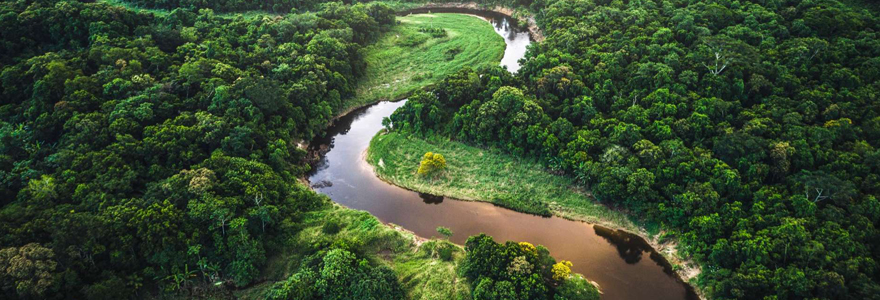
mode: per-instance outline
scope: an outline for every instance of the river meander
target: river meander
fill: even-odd
[[[326,135],[311,142],[311,147],[329,147],[329,151],[321,157],[309,179],[315,190],[329,196],[333,201],[353,209],[366,210],[384,222],[397,224],[423,237],[437,236],[436,227],[445,226],[454,231],[452,242],[463,244],[468,236],[483,233],[490,235],[497,241],[525,241],[546,246],[555,258],[573,261],[573,270],[600,284],[604,299],[698,299],[692,288],[680,280],[665,260],[641,238],[633,234],[555,217],[548,218],[516,212],[489,203],[464,201],[413,192],[382,181],[376,176],[364,157],[372,137],[382,128],[381,121],[404,104],[406,100],[394,102],[382,102],[356,110],[340,118],[327,130]],[[529,34],[513,25],[506,17],[497,14],[460,11],[464,13],[478,14],[487,19],[508,44],[502,63],[515,72],[519,67],[518,60],[525,55]]]

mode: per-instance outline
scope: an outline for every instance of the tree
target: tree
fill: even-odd
[[[558,282],[562,282],[568,279],[571,274],[571,269],[572,263],[569,261],[562,260],[552,266],[552,279]]]
[[[11,247],[0,250],[0,274],[2,274],[0,281],[3,290],[12,290],[22,298],[34,297],[38,298],[46,294],[54,283],[55,271],[57,264],[54,259],[54,254],[52,250],[36,243],[31,243],[20,247]]]
[[[446,227],[441,226],[436,228],[436,231],[442,235],[447,239],[448,239],[453,235],[453,231]]]
[[[855,191],[851,182],[839,179],[835,176],[826,173],[822,171],[808,171],[804,170],[794,177],[795,184],[799,185],[802,189],[804,197],[815,203],[828,199],[835,200],[849,200]]]
[[[418,168],[417,173],[424,176],[436,173],[445,169],[446,167],[446,161],[442,154],[429,152],[426,152],[423,157]]]
[[[557,289],[557,293],[554,300],[600,300],[600,295],[598,290],[596,287],[580,274],[572,275],[568,280],[565,280]]]
[[[753,48],[739,40],[722,35],[717,36],[707,37],[703,39],[704,49],[705,55],[709,56],[708,62],[702,62],[703,66],[713,75],[718,76],[730,66],[734,64],[739,64],[747,68],[755,58],[755,54]]]

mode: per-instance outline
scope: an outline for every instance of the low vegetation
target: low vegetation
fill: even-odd
[[[347,101],[347,106],[353,107],[381,100],[390,100],[402,98],[417,90],[436,83],[448,75],[466,66],[496,66],[501,59],[506,46],[503,40],[493,29],[490,23],[478,17],[468,15],[442,14],[416,14],[396,18],[399,24],[383,35],[376,43],[366,47],[364,58],[367,66],[365,74],[357,84],[356,91],[357,96]]]
[[[519,211],[542,215],[555,214],[569,218],[638,231],[636,226],[621,213],[613,211],[589,198],[585,191],[577,189],[572,178],[552,174],[541,164],[532,160],[524,159],[497,151],[471,146],[436,135],[423,137],[396,132],[391,132],[374,136],[366,158],[374,166],[378,176],[397,185],[416,191],[466,200],[489,201]],[[432,176],[420,176],[420,160],[426,151],[443,152],[446,159],[447,169]]]

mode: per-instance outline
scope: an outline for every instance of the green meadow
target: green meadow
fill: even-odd
[[[434,84],[446,76],[466,66],[474,68],[497,65],[500,61],[506,46],[504,40],[495,32],[490,23],[481,18],[469,15],[439,13],[441,14],[415,14],[396,18],[400,24],[393,27],[376,42],[365,49],[366,73],[358,82],[356,97],[348,100],[347,106],[354,107],[382,100],[393,100],[405,97],[414,91]]]
[[[381,179],[411,190],[466,200],[491,202],[518,211],[542,215],[553,215],[638,232],[642,230],[622,213],[612,210],[589,197],[587,192],[578,188],[571,178],[550,174],[540,163],[491,150],[475,147],[438,136],[418,137],[396,132],[378,133],[372,140],[366,158]],[[416,173],[423,154],[429,151],[442,154],[447,162],[447,168],[433,175],[421,176]]]

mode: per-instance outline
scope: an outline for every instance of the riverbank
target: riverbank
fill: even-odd
[[[480,18],[467,14],[417,14],[397,17],[399,23],[381,36],[378,41],[365,49],[366,70],[356,86],[356,96],[346,101],[344,111],[384,100],[395,100],[406,96],[417,90],[432,86],[450,74],[464,67],[478,68],[484,66],[496,66],[502,57],[506,46],[503,38],[496,33],[491,24]]]
[[[681,279],[687,282],[700,274],[700,269],[694,262],[678,256],[675,241],[661,239],[662,232],[650,232],[619,211],[613,210],[595,201],[588,191],[578,189],[571,178],[548,173],[541,164],[495,151],[471,146],[437,136],[422,138],[392,132],[377,134],[372,140],[366,154],[366,159],[378,177],[384,181],[414,191],[464,200],[488,202],[527,213],[545,215],[545,208],[554,216],[598,225],[617,230],[622,230],[638,235],[667,260]],[[429,151],[443,154],[447,162],[447,169],[433,176],[423,177],[416,174],[422,154]]]
[[[404,15],[412,13],[433,12],[443,12],[443,10],[470,10],[482,12],[490,12],[500,14],[511,18],[517,21],[518,25],[528,29],[529,34],[532,39],[537,42],[542,42],[545,38],[543,32],[537,24],[535,19],[529,12],[499,5],[484,5],[474,2],[455,2],[439,3],[430,2],[413,7],[404,9],[397,14]]]
[[[540,163],[446,139],[440,136],[421,138],[393,132],[376,135],[372,140],[366,154],[366,160],[373,166],[378,177],[399,186],[415,191],[464,200],[489,202],[522,212],[546,216],[553,215],[628,231],[644,231],[624,215],[590,199],[587,191],[578,189],[571,178],[548,173]],[[416,174],[422,154],[429,151],[443,154],[448,164],[446,170],[432,176],[421,176]]]

